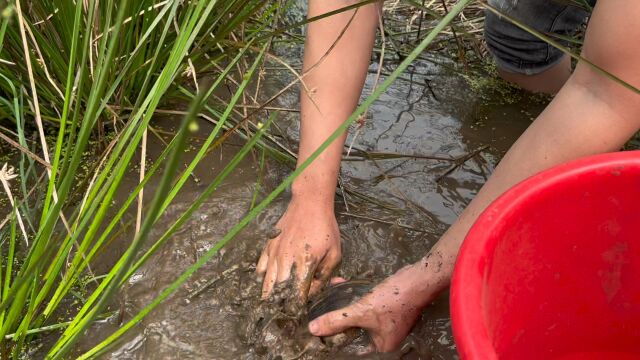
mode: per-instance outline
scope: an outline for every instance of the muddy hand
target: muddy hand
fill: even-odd
[[[341,252],[339,231],[335,215],[330,211],[316,207],[312,204],[308,204],[292,201],[286,212],[275,227],[279,232],[276,236],[269,240],[261,255],[256,268],[257,273],[263,276],[263,283],[262,298],[268,298],[276,284],[288,280],[294,270],[295,283],[299,296],[299,301],[305,302],[310,293],[314,294],[329,280],[332,271],[337,265],[341,258]]]
[[[421,278],[416,278],[415,273],[410,267],[405,267],[379,285],[374,288],[372,292],[349,306],[326,314],[316,319],[309,324],[309,329],[312,334],[318,336],[330,336],[344,331],[349,328],[356,327],[366,329],[378,351],[387,352],[396,349],[405,338],[416,321],[425,302],[417,302],[415,293],[416,283]]]

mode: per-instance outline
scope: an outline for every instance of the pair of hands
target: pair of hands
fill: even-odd
[[[268,242],[259,260],[256,271],[263,276],[262,298],[268,298],[276,284],[288,280],[293,273],[299,296],[298,301],[305,303],[308,297],[318,292],[330,280],[331,272],[340,263],[341,253],[339,228],[333,210],[310,206],[293,200],[285,213],[275,227],[281,232]],[[411,265],[402,269],[374,288],[372,292],[346,308],[325,314],[308,324],[310,332],[317,336],[329,336],[353,327],[363,328],[368,331],[378,351],[384,352],[394,350],[407,335],[414,324],[425,302],[419,300],[420,296],[416,296],[416,291],[424,281],[418,274],[418,265]]]

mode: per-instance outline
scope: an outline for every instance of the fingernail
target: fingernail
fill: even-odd
[[[309,325],[309,331],[313,334],[315,334],[318,330],[318,325],[317,321],[313,320],[315,321],[310,322]]]

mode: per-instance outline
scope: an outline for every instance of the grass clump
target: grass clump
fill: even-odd
[[[189,171],[179,174],[176,167],[194,122],[216,91],[224,86],[235,94],[230,100],[215,102],[217,110],[208,111],[217,124],[189,168],[194,168],[217,137],[240,121],[233,112],[240,96],[250,82],[256,78],[269,44],[270,24],[276,19],[281,3],[268,4],[254,0],[208,1],[144,1],[110,0],[21,2],[17,0],[3,3],[0,31],[0,121],[13,130],[12,137],[20,153],[15,172],[17,179],[5,172],[5,181],[15,190],[7,195],[16,201],[0,233],[3,262],[0,275],[0,357],[20,358],[39,329],[64,329],[48,351],[48,358],[64,358],[94,319],[105,315],[107,305],[128,274],[141,265],[140,249],[147,240],[149,230],[183,185]],[[121,187],[125,173],[139,162],[135,155],[146,138],[153,114],[165,104],[187,98],[192,104],[180,128],[163,153],[142,175],[141,182],[113,212],[114,196]],[[160,169],[164,170],[158,190],[137,223],[139,230],[127,243],[125,253],[89,292],[81,291],[90,264],[104,248],[126,212],[141,195],[141,189]],[[70,298],[79,299],[81,307],[61,323],[57,314],[64,314]],[[247,126],[243,133],[247,139],[262,133]],[[256,142],[247,142],[243,156]],[[19,220],[23,218],[27,224],[23,231]],[[97,161],[86,162],[93,155]],[[262,147],[272,147],[264,141]]]

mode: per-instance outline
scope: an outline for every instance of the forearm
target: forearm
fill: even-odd
[[[492,201],[517,183],[539,172],[559,164],[588,155],[619,150],[624,144],[640,127],[640,108],[638,108],[636,121],[630,121],[596,98],[591,90],[570,80],[550,105],[512,147],[499,164],[490,178],[456,221],[433,247],[427,256],[413,266],[416,278],[421,280],[413,284],[418,306],[425,306],[432,300],[434,295],[448,286],[454,267],[458,252],[466,235],[478,217]]]
[[[437,291],[447,286],[451,277],[458,251],[467,233],[483,210],[495,199],[517,183],[539,172],[559,164],[588,155],[619,150],[629,138],[640,129],[640,95],[603,75],[587,64],[581,63],[567,83],[545,110],[509,150],[487,182],[457,220],[415,269],[420,272],[419,277],[427,280],[420,284],[416,284],[416,291],[426,301]],[[640,89],[640,72],[637,63],[640,51],[633,43],[640,35],[640,28],[635,23],[640,11],[640,4],[625,8],[623,0],[613,0],[606,2],[599,2],[590,24],[583,53],[586,58],[635,87]],[[611,18],[616,19],[617,27],[609,26]]]
[[[378,5],[372,4],[358,8],[355,18],[353,10],[334,15],[309,24],[305,49],[303,72],[304,86],[301,91],[301,125],[298,164],[306,160],[346,119],[354,110],[357,105],[366,76],[371,56],[378,19]],[[343,135],[328,147],[313,164],[304,171],[293,184],[292,188],[294,199],[305,199],[332,209],[342,152],[346,135]],[[336,0],[310,0],[308,17],[314,17],[347,6],[356,1]]]

